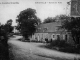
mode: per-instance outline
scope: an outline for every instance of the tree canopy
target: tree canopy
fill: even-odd
[[[4,26],[4,30],[5,29],[7,33],[11,33],[13,30],[12,21],[13,23],[12,19],[9,19]]]
[[[62,25],[62,28],[64,28],[69,32],[71,32],[73,39],[76,44],[80,44],[80,40],[79,42],[80,38],[80,17],[75,17],[77,18],[71,17],[70,20],[65,20]]]
[[[44,19],[43,23],[46,23],[55,22],[56,19],[51,17],[47,17],[49,18]]]
[[[49,17],[45,19],[44,19],[43,23],[49,23],[53,22],[62,21],[70,18],[69,17],[69,16],[64,15],[62,14],[63,15],[58,15],[54,17]]]
[[[25,38],[27,38],[31,35],[34,34],[35,30],[36,32],[36,26],[41,23],[40,19],[36,16],[36,10],[31,8],[27,8],[29,9],[26,9],[20,12],[20,14],[18,15],[16,20],[18,24],[17,28],[22,34]]]
[[[5,25],[4,23],[4,25],[0,23],[0,39],[1,41],[0,42],[3,43],[7,44],[7,41],[8,37],[13,30],[13,29],[12,25],[11,27],[12,21],[11,19],[7,21]]]

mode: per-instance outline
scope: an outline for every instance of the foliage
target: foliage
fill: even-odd
[[[58,16],[62,23],[62,28],[66,30],[71,33],[73,39],[75,43],[76,44],[80,44],[79,40],[80,38],[80,27],[79,22],[80,24],[80,18],[78,17],[74,18],[76,17],[70,17],[65,15],[61,15],[59,16]]]
[[[11,18],[10,21],[9,19],[5,25],[2,25],[1,23],[0,28],[0,40],[4,40],[8,39],[9,32],[10,34],[13,30],[13,27],[11,26],[12,22]],[[6,42],[7,42],[7,41],[6,40]]]
[[[68,32],[71,32],[73,40],[74,40],[75,44],[80,44],[80,40],[79,42],[80,38],[80,17],[75,17],[77,18],[71,17],[71,19],[69,20],[65,20],[62,25],[62,29],[63,28],[67,29]]]
[[[68,17],[70,16],[62,15],[58,15],[54,17],[49,17],[44,20],[43,23],[47,23],[59,21],[63,21],[70,18]]]
[[[69,16],[63,15],[59,15],[59,19],[61,20],[64,20],[69,19]]]
[[[67,44],[65,40],[55,40],[51,42],[50,45],[53,46],[60,47],[64,47],[69,46],[68,42]]]
[[[9,33],[11,33],[13,29],[12,25],[11,27],[12,22],[11,18],[10,21],[9,19],[5,25],[0,24],[0,59],[5,60],[9,60],[9,52],[8,49],[9,51],[8,46],[7,40],[8,42],[8,37]]]
[[[77,48],[74,46],[68,43],[64,40],[55,40],[51,42],[49,48],[51,48],[52,50],[52,48],[56,50],[58,50],[64,52],[71,53],[75,53],[80,54],[80,49],[79,51],[80,46],[79,48]]]
[[[11,33],[13,30],[13,26],[11,26],[12,24],[12,19],[10,19],[10,21],[9,19],[5,25],[4,24],[4,29],[7,33]]]
[[[31,35],[35,33],[34,32],[36,31],[36,26],[41,23],[40,19],[34,14],[36,14],[36,10],[34,9],[29,8],[27,9],[26,9],[20,12],[20,13],[17,17],[16,23],[17,21],[18,24],[17,29],[21,32],[24,37],[27,38]]]
[[[42,22],[45,23],[55,22],[56,19],[51,17],[49,17]]]

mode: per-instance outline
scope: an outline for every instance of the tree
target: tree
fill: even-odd
[[[12,24],[12,20],[11,19],[7,21],[6,24],[2,25],[1,23],[0,26],[0,37],[1,41],[3,36],[4,40],[6,40],[8,39],[8,35],[13,31],[13,27],[11,26]],[[6,41],[6,42],[7,42],[8,41]]]
[[[11,33],[13,31],[12,20],[13,19],[9,19],[4,26],[4,30],[8,33]]]
[[[8,42],[7,44],[8,40],[8,35],[12,32],[13,28],[11,25],[12,24],[12,20],[8,20],[6,24],[4,25],[3,26],[0,22],[0,56],[3,56],[1,57],[0,58],[0,59],[4,60],[8,59],[6,60],[9,60],[9,53]]]
[[[79,42],[80,38],[80,17],[75,17],[77,18],[71,17],[70,20],[64,20],[62,26],[62,28],[64,28],[69,32],[71,32],[72,37],[75,43],[76,44],[80,44],[80,40]]]
[[[49,17],[42,22],[45,23],[55,22],[56,19],[51,17]]]
[[[33,34],[34,34],[34,33],[36,30],[36,26],[40,23],[41,23],[40,19],[34,14],[36,14],[36,10],[31,8],[27,8],[29,9],[26,9],[20,12],[20,13],[17,17],[16,21],[18,24],[17,28],[22,34],[25,38],[27,38]]]
[[[13,30],[13,27],[11,26],[12,22],[11,18],[10,21],[9,19],[5,25],[1,24],[0,25],[0,39],[3,44],[7,45],[7,43],[8,37]]]
[[[70,19],[70,17],[65,15],[59,15],[59,19],[62,20],[68,19],[66,20]]]
[[[6,24],[11,25],[12,25],[12,21],[13,23],[12,19],[9,19]]]
[[[62,21],[70,18],[68,17],[70,16],[62,15],[58,15],[54,17],[49,17],[44,20],[43,23],[49,23],[53,22]]]
[[[0,39],[1,41],[0,42],[4,44],[6,46],[8,46],[7,41],[10,34],[13,30],[13,29],[12,25],[11,27],[12,21],[11,19],[7,21],[6,24],[2,25],[4,24],[0,24]]]

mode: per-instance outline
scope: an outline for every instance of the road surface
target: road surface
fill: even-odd
[[[80,58],[80,55],[79,55],[75,54],[77,55],[73,54],[70,54],[57,51],[53,50],[48,50],[50,49],[40,47],[40,45],[46,45],[42,43],[25,42],[22,42],[17,39],[21,38],[21,36],[16,36],[14,37],[9,39],[8,43],[10,47],[10,49],[9,49],[11,53],[10,54],[11,57],[12,55],[11,59],[13,56],[13,60],[73,60],[75,59],[73,58],[78,59]]]

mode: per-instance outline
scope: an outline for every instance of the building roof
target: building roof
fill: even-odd
[[[51,23],[44,23],[37,26],[37,31],[35,32],[39,33],[43,33],[44,31],[44,33],[49,32],[55,32],[60,26],[61,28],[61,23],[59,22],[53,22]]]

